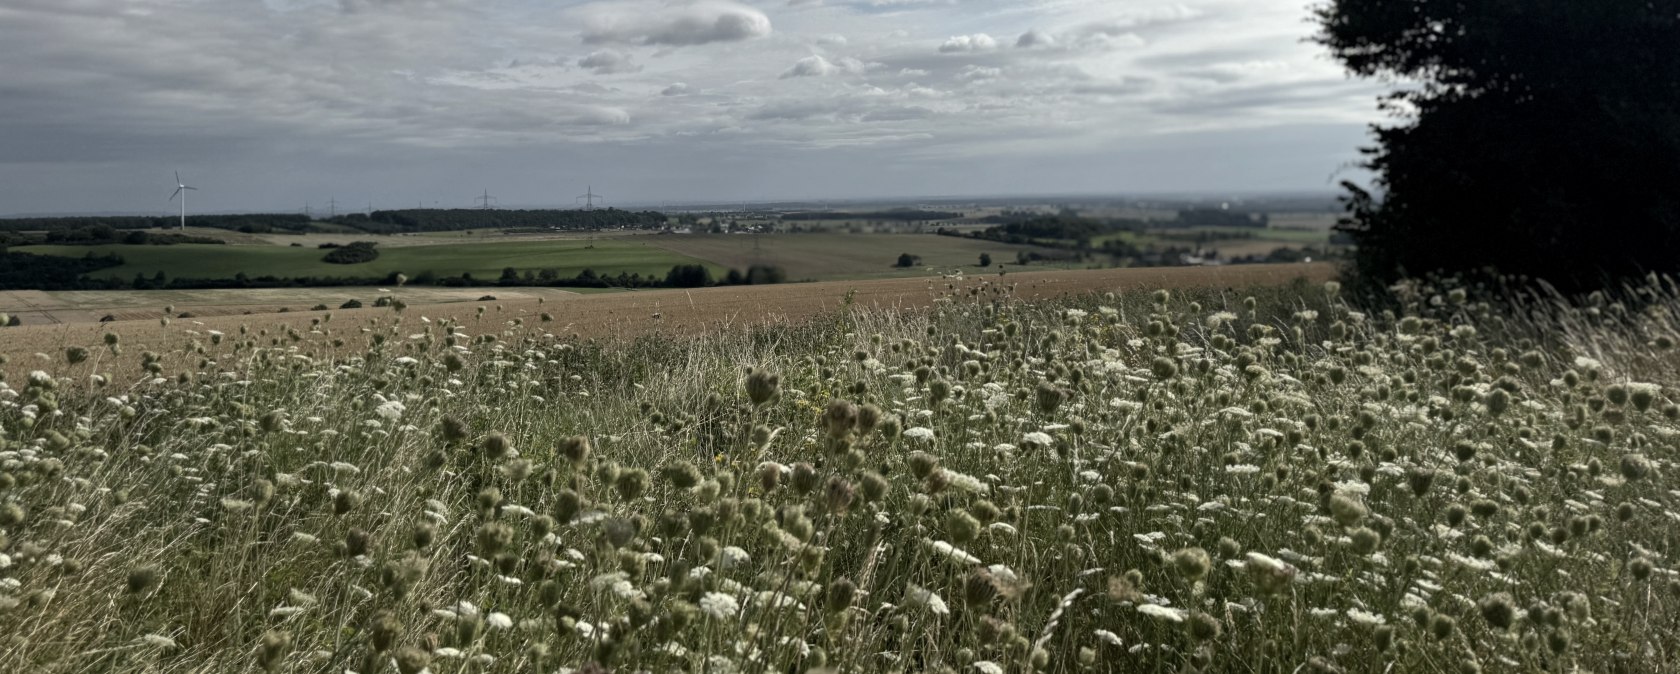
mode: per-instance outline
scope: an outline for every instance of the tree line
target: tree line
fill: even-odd
[[[374,211],[370,214],[356,213],[317,220],[305,214],[223,214],[189,215],[185,222],[190,227],[227,230],[248,233],[303,233],[322,229],[323,224],[344,227],[371,234],[390,234],[491,229],[583,230],[606,229],[658,229],[666,226],[668,219],[665,214],[654,211],[634,211],[606,208],[590,210],[532,209],[406,209]],[[42,233],[46,236],[70,237],[64,242],[83,243],[92,236],[71,233],[110,230],[172,229],[179,226],[181,220],[174,216],[68,216],[0,219],[0,233]]]
[[[790,279],[782,267],[756,264],[745,270],[731,269],[720,278],[702,264],[676,264],[664,275],[633,273],[606,274],[587,268],[569,277],[554,269],[522,270],[506,267],[498,278],[478,278],[471,274],[441,275],[426,269],[409,278],[397,272],[379,276],[316,276],[282,277],[272,275],[250,276],[241,272],[230,278],[171,278],[162,270],[149,274],[137,273],[133,278],[89,277],[85,275],[123,265],[124,259],[117,255],[89,255],[74,257],[0,251],[0,290],[28,289],[32,290],[223,289],[414,285],[450,287],[498,286],[527,286],[597,288],[694,288],[727,285],[760,285],[784,283]],[[352,248],[348,246],[332,249],[338,251]]]
[[[658,229],[666,226],[668,219],[665,214],[654,211],[631,211],[612,208],[590,210],[530,209],[424,209],[384,210],[340,216],[325,221],[369,233],[389,234],[458,231],[476,229],[528,229],[577,231],[619,229]]]
[[[180,219],[176,216],[71,216],[67,217],[37,217],[0,219],[0,232],[43,232],[48,233],[106,227],[116,230],[171,229],[180,227]],[[253,214],[240,214],[189,215],[185,222],[190,227],[219,229],[255,233],[278,231],[304,232],[313,228],[313,219],[303,214]]]
[[[876,221],[918,222],[940,220],[954,220],[963,218],[965,214],[957,212],[929,211],[914,209],[895,209],[891,210],[867,212],[843,212],[823,211],[782,214],[781,219],[785,221],[865,220]]]

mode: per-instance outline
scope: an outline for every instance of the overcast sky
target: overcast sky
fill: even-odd
[[[4,0],[0,10],[0,170],[0,212],[166,211],[176,169],[194,186],[190,208],[295,210],[336,197],[341,208],[469,205],[486,188],[506,206],[567,204],[589,184],[616,203],[997,194],[1329,190],[1346,171],[1376,114],[1374,84],[1351,80],[1313,44],[1306,0],[749,0],[567,2],[527,0]]]

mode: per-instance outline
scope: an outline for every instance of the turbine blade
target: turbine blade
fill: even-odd
[[[182,183],[179,177],[179,172],[177,171],[179,170],[175,171],[175,175],[178,185]]]
[[[178,187],[172,194],[168,200],[173,200],[181,193],[182,189]]]
[[[198,191],[198,188],[190,186],[184,186],[183,184],[182,189]]]

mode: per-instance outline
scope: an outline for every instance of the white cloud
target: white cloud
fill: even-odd
[[[580,10],[585,26],[582,35],[584,42],[591,44],[613,43],[646,45],[687,46],[719,42],[734,42],[769,36],[772,31],[771,21],[763,12],[749,6],[723,0],[699,0],[691,2],[661,5],[644,2],[625,2],[601,3],[584,7]]]
[[[866,67],[862,62],[854,58],[843,58],[832,61],[820,55],[812,55],[800,59],[791,67],[780,75],[781,79],[804,77],[822,77],[837,74],[855,74],[863,72]]]
[[[1286,175],[1269,171],[1263,180],[1314,185],[1354,153],[1377,87],[1349,80],[1304,37],[1311,29],[1299,7],[1240,0],[1196,0],[1196,5],[1130,12],[1102,0],[973,1],[866,7],[852,0],[789,10],[775,0],[622,0],[566,9],[542,0],[280,0],[194,4],[194,11],[170,13],[128,0],[0,0],[0,43],[30,45],[0,55],[0,204],[13,211],[50,210],[68,202],[88,210],[152,208],[160,195],[133,185],[161,162],[218,177],[198,202],[205,208],[300,207],[341,186],[372,193],[379,207],[390,197],[437,199],[457,181],[447,166],[483,165],[491,187],[518,204],[516,185],[561,151],[589,159],[592,173],[645,182],[647,190],[616,188],[614,195],[667,188],[673,198],[702,188],[728,194],[759,165],[810,166],[789,150],[825,149],[822,160],[834,173],[819,183],[865,193],[879,186],[976,191],[1001,188],[986,171],[962,167],[934,175],[924,169],[956,156],[975,161],[1024,158],[1068,169],[1055,178],[1035,174],[1030,190],[1121,170],[1067,159],[1082,154],[1110,157],[1139,143],[1160,143],[1158,156],[1171,163],[1170,133],[1268,134],[1294,124],[1293,143],[1330,124],[1340,124],[1335,147],[1316,144],[1313,157],[1273,142],[1310,170]],[[755,177],[767,192],[804,189],[792,169]],[[233,190],[243,176],[286,173],[291,177]],[[900,168],[883,168],[877,158],[882,147],[905,159]]]
[[[939,52],[944,53],[971,52],[991,50],[997,48],[997,42],[992,36],[982,33],[950,37],[938,47]]]
[[[619,74],[640,72],[643,67],[634,63],[631,55],[617,50],[601,50],[593,52],[577,61],[577,65],[599,75],[606,74]]]

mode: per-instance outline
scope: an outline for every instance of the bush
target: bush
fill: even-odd
[[[753,285],[776,284],[786,282],[787,278],[786,270],[778,266],[766,265],[751,265],[746,274],[746,283]]]
[[[902,253],[898,258],[895,266],[901,268],[908,268],[917,266],[921,264],[921,257],[906,253]]]
[[[358,309],[363,307],[363,305],[358,299],[349,299],[339,306],[340,309]]]
[[[477,301],[495,301],[497,300],[496,296],[492,295],[485,295],[480,297]]]
[[[325,304],[317,304],[311,308],[311,311],[324,311],[331,310],[329,306]]]
[[[685,288],[692,288],[709,286],[713,284],[713,278],[709,269],[702,265],[695,264],[673,266],[666,276],[665,284],[670,287]]]
[[[373,242],[358,241],[341,247],[334,248],[324,256],[323,261],[334,264],[356,264],[369,262],[378,258],[378,251],[374,248],[377,244]]]

